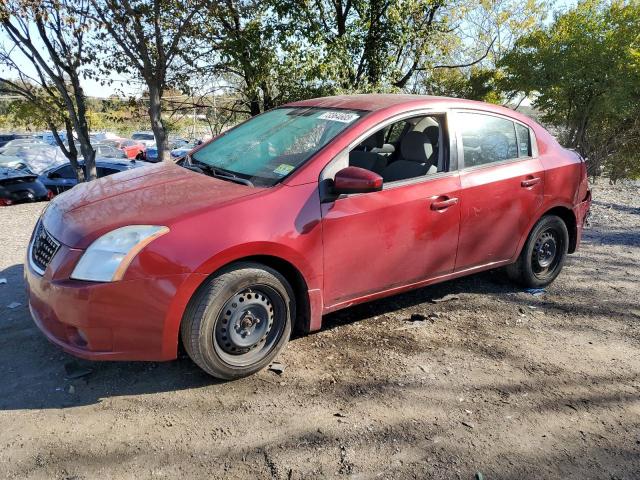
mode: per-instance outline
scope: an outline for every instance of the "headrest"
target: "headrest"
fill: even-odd
[[[426,134],[430,140],[432,145],[434,146],[439,144],[439,130],[440,130],[438,126],[433,125],[428,127],[424,130],[425,135]]]
[[[384,143],[384,130],[379,130],[364,140],[362,143],[363,146],[369,149],[375,148],[379,148],[383,147]]]
[[[400,147],[401,153],[403,159],[420,163],[427,163],[433,152],[433,148],[430,139],[425,133],[417,131],[411,131],[406,133],[402,139]]]

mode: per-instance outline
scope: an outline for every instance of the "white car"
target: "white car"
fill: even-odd
[[[140,143],[143,143],[146,147],[150,147],[155,145],[155,138],[153,132],[135,132],[130,138]]]

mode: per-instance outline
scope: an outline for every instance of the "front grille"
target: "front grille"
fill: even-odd
[[[31,251],[31,259],[34,265],[42,272],[44,272],[60,247],[60,243],[53,238],[45,229],[42,222],[39,222],[34,235]]]

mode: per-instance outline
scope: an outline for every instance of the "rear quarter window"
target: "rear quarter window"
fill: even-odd
[[[528,157],[532,156],[531,139],[529,128],[525,126],[520,124],[516,124],[516,128],[518,144],[518,157]]]

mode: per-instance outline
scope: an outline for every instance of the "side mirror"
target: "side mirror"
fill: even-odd
[[[381,176],[369,170],[357,167],[350,166],[338,171],[335,176],[333,190],[335,194],[343,194],[364,193],[378,191],[382,190],[383,180]]]

